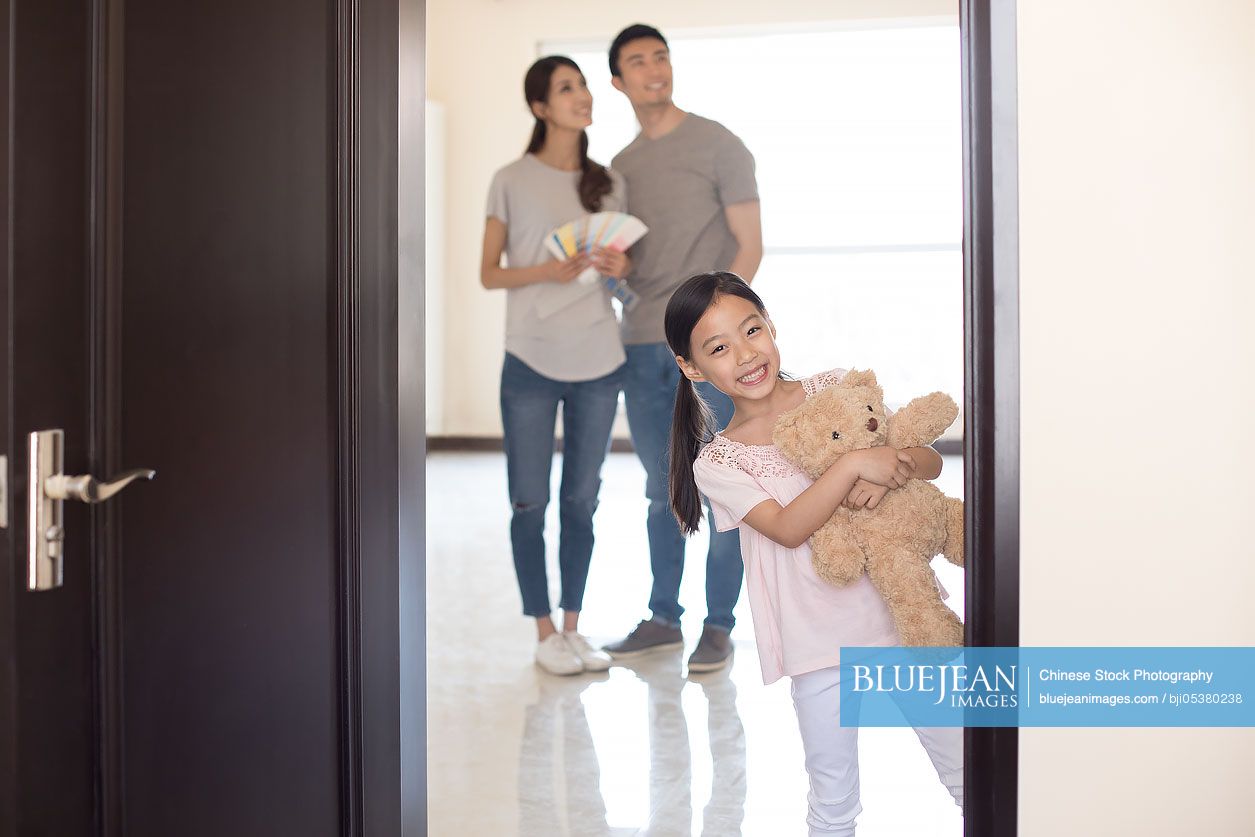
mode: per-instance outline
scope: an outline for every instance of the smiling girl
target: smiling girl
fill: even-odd
[[[840,381],[846,370],[835,369],[795,381],[783,377],[775,327],[758,295],[733,272],[712,272],[690,277],[671,296],[664,316],[667,342],[685,379],[676,397],[671,442],[671,504],[685,534],[696,532],[702,516],[701,494],[709,499],[717,530],[739,529],[747,587],[764,684],[789,675],[810,781],[808,821],[811,834],[854,835],[856,817],[860,813],[857,729],[839,724],[839,647],[901,644],[890,613],[866,574],[846,587],[832,586],[815,574],[808,539],[840,506],[873,508],[889,492],[912,478],[933,479],[941,472],[942,458],[930,447],[899,450],[885,446],[846,453],[816,481],[787,462],[771,441],[775,420],[817,392]],[[963,728],[915,728],[943,784],[962,808],[963,788]],[[732,398],[734,415],[723,432],[712,433],[709,411],[695,387],[705,381]]]
[[[544,242],[552,229],[590,212],[625,208],[623,178],[588,158],[586,129],[591,123],[592,98],[578,66],[567,57],[551,56],[537,60],[525,75],[524,94],[535,121],[526,154],[495,173],[488,198],[481,270],[482,286],[507,292],[505,350],[500,396],[511,512],[511,543],[524,614],[535,619],[538,639],[535,663],[553,674],[571,674],[608,669],[611,660],[576,630],[593,547],[593,516],[598,500],[600,475],[617,406],[625,357],[610,299],[600,283],[589,285],[574,281],[590,264],[606,275],[625,276],[630,266],[625,254],[599,249],[560,262],[549,257]],[[564,630],[559,632],[552,621],[545,563],[544,518],[550,495],[550,474],[558,406],[563,415],[563,459],[560,498],[559,560]]]

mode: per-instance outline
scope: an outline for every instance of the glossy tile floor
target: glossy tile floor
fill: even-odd
[[[534,666],[535,623],[523,617],[510,554],[504,460],[500,454],[447,453],[430,455],[427,463],[428,525],[428,789],[430,833],[438,837],[589,835],[805,835],[807,779],[787,678],[763,687],[746,596],[736,608],[735,660],[730,670],[685,679],[682,663],[699,634],[704,612],[704,534],[692,538],[681,595],[688,648],[599,675],[552,677]],[[623,635],[645,616],[650,583],[644,525],[643,472],[633,454],[613,454],[607,459],[596,525],[597,538],[580,627],[598,645]],[[860,730],[861,799],[859,837],[957,837],[962,834],[962,815],[940,783],[914,732],[908,728],[869,728]],[[938,558],[933,564],[951,596],[947,603],[963,613],[963,571]],[[962,497],[961,459],[948,457],[938,485],[951,496]],[[548,525],[551,595],[557,602],[556,504],[550,503]],[[554,457],[555,496],[561,457]]]

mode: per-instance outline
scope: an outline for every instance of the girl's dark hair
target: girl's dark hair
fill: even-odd
[[[670,504],[683,534],[690,535],[698,530],[702,514],[701,497],[693,476],[693,464],[703,446],[714,438],[713,414],[691,380],[683,376],[677,389],[670,440],[669,479]],[[738,296],[750,302],[766,317],[766,309],[761,299],[739,275],[728,271],[713,271],[695,275],[684,281],[669,298],[664,317],[665,338],[672,353],[691,361],[691,337],[694,327],[709,308],[723,295]]]
[[[607,169],[589,158],[587,153],[588,139],[586,131],[580,131],[579,152],[582,175],[579,182],[578,191],[581,204],[587,211],[594,212],[600,210],[603,197],[611,192],[613,185]],[[524,81],[525,98],[529,107],[536,102],[547,103],[552,75],[558,66],[567,66],[583,74],[577,64],[569,57],[554,55],[540,58],[528,69]],[[536,117],[532,135],[527,148],[527,153],[537,153],[543,148],[546,138],[546,126],[543,120]]]

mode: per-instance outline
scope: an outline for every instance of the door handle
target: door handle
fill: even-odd
[[[153,469],[133,469],[103,483],[90,475],[71,476],[64,474],[64,431],[59,429],[32,432],[29,437],[28,528],[28,589],[33,591],[53,589],[63,584],[64,538],[63,505],[65,500],[95,503],[109,499],[138,478],[152,480],[156,473]]]
[[[137,479],[152,480],[156,474],[155,470],[142,468],[127,471],[106,482],[101,482],[91,475],[72,476],[58,475],[48,477],[44,484],[45,493],[50,497],[57,500],[71,499],[89,503],[97,503],[108,499]]]

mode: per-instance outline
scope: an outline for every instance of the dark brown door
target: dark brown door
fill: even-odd
[[[7,456],[8,524],[0,536],[0,835],[104,836],[400,834],[398,702],[396,284],[396,2],[273,0],[0,0],[6,126],[0,359],[6,408],[0,411],[0,455]],[[158,474],[101,504],[65,503],[63,586],[42,592],[27,591],[27,434],[55,427],[65,432],[65,472],[104,478],[125,468],[152,467]]]
[[[94,664],[93,537],[96,522],[86,505],[72,504],[65,510],[64,527],[73,534],[66,540],[65,584],[53,594],[26,594],[26,433],[37,429],[62,428],[66,435],[66,462],[83,469],[91,456],[90,315],[90,102],[91,33],[86,9],[64,2],[6,4],[0,25],[6,26],[5,84],[6,108],[5,291],[0,297],[5,327],[6,408],[2,415],[9,486],[2,604],[5,653],[1,754],[5,779],[0,831],[7,834],[69,835],[93,833],[95,808],[96,668]]]

